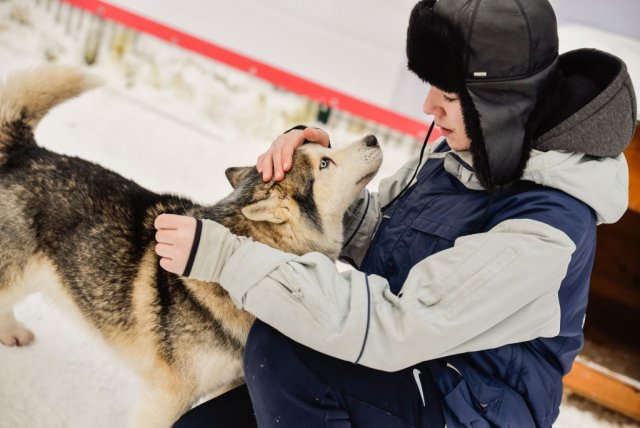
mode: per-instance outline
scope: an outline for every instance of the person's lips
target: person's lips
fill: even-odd
[[[447,136],[449,135],[454,131],[450,129],[442,126],[441,125],[437,125],[442,135],[446,137]]]

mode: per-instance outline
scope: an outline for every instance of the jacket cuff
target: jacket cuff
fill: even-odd
[[[204,219],[202,220],[197,220],[196,232],[189,259],[183,275],[190,278],[211,282],[219,282],[219,276],[226,262],[239,247],[244,240],[250,241],[249,239],[236,236],[230,232],[227,228],[216,222],[211,220]]]
[[[202,229],[202,222],[200,219],[196,219],[196,229],[194,234],[194,238],[191,249],[189,257],[182,276],[189,277],[193,266],[194,261],[199,245]]]

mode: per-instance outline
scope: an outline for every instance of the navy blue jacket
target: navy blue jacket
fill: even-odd
[[[387,278],[393,292],[399,292],[411,268],[417,263],[433,254],[451,247],[458,237],[472,233],[483,232],[508,219],[530,219],[546,223],[566,233],[577,246],[559,292],[561,315],[560,335],[553,338],[541,338],[482,351],[450,356],[423,363],[431,372],[443,396],[450,427],[457,426],[489,426],[488,422],[503,427],[550,426],[557,417],[562,394],[562,376],[567,373],[583,344],[582,327],[586,309],[590,275],[594,257],[596,238],[596,218],[591,208],[568,194],[527,181],[521,181],[504,194],[492,198],[487,192],[469,189],[444,169],[443,159],[432,159],[421,169],[416,184],[392,206],[384,212],[383,219],[360,269],[369,274],[376,274]],[[438,151],[449,150],[444,142]]]

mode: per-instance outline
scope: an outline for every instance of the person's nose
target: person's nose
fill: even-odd
[[[424,101],[422,111],[427,115],[432,115],[437,118],[442,116],[443,110],[439,104],[436,98],[435,90],[430,89],[426,96]]]

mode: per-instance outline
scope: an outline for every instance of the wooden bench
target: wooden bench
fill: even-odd
[[[640,422],[640,128],[639,124],[632,143],[625,152],[630,172],[630,200],[629,209],[617,224],[599,226],[596,257],[592,277],[585,329],[586,345],[564,380],[565,386],[569,391],[589,399],[634,419]]]

